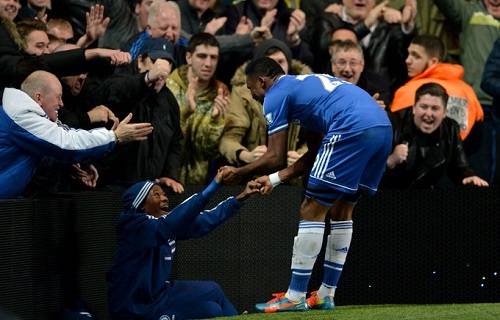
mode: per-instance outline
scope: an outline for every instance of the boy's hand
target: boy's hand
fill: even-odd
[[[239,194],[236,198],[238,201],[243,202],[245,201],[255,194],[259,193],[260,188],[260,184],[257,182],[253,180],[248,182],[243,192]]]

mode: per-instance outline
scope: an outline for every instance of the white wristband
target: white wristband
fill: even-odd
[[[278,172],[276,172],[274,173],[269,175],[269,179],[273,187],[273,188],[282,183],[279,177]]]

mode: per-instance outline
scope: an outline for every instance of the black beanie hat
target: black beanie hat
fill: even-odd
[[[266,52],[271,48],[274,47],[278,48],[279,50],[283,52],[287,60],[289,68],[291,68],[292,53],[289,47],[283,42],[277,39],[272,38],[274,39],[269,39],[264,41],[255,47],[253,51],[253,55],[252,60],[255,60],[259,58],[265,57]]]

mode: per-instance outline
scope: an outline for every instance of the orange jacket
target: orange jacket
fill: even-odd
[[[420,86],[426,83],[434,82],[439,84],[445,88],[449,96],[447,107],[447,116],[457,121],[460,126],[460,136],[463,141],[470,132],[475,122],[483,120],[483,110],[472,87],[463,81],[464,70],[462,66],[457,64],[440,63],[430,67],[420,74],[411,79],[396,91],[391,106],[391,111],[395,112],[414,105],[415,93]]]

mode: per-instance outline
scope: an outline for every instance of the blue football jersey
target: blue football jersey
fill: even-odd
[[[294,76],[286,75],[277,80],[271,88],[266,93],[263,106],[263,111],[267,122],[269,135],[288,128],[289,123],[295,123],[310,130],[326,134],[331,131],[346,132],[354,132],[368,128],[380,126],[391,126],[390,122],[385,112],[367,92],[352,84],[331,76],[323,74],[311,74]]]

